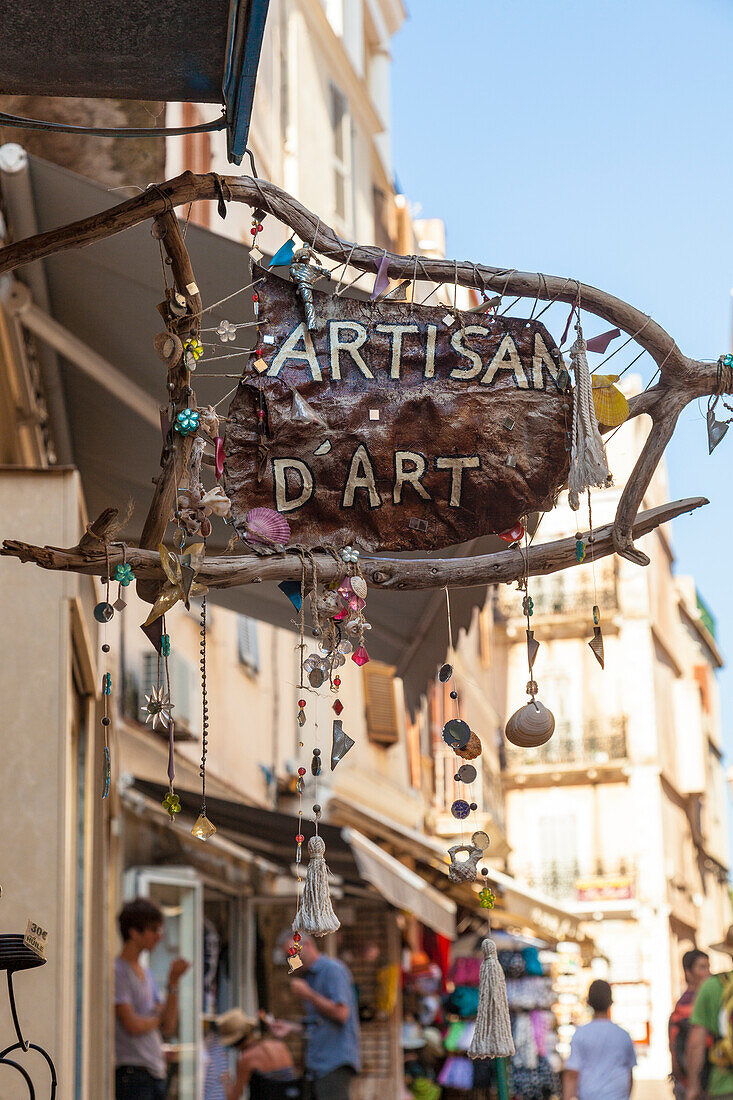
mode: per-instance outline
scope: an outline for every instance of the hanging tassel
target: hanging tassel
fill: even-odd
[[[309,861],[301,901],[292,927],[294,931],[305,933],[315,937],[321,937],[339,929],[340,923],[333,910],[329,893],[328,878],[328,870],[325,860],[325,844],[322,838],[316,834],[308,842]]]
[[[504,974],[498,961],[495,943],[488,936],[482,943],[484,957],[481,963],[479,985],[479,1002],[475,1028],[468,1054],[471,1059],[497,1058],[514,1055],[515,1049],[512,1035]]]
[[[586,354],[586,346],[581,327],[576,324],[577,340],[569,352],[575,375],[571,460],[568,482],[570,508],[578,511],[580,494],[592,486],[604,486],[610,482],[611,477],[594,407],[592,385]]]

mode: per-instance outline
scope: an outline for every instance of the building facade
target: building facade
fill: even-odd
[[[692,578],[674,576],[670,531],[662,527],[639,542],[652,561],[644,570],[616,556],[529,581],[534,607],[532,626],[541,648],[534,668],[542,699],[557,719],[553,739],[536,751],[505,746],[503,771],[511,870],[580,915],[607,961],[606,973],[614,988],[614,1018],[631,1032],[639,1053],[639,1095],[666,1097],[669,1067],[667,1019],[682,986],[681,955],[692,946],[707,948],[730,923],[721,720],[715,673],[723,662],[715,641],[715,622],[697,595]],[[525,628],[519,593],[503,590],[496,603],[508,668],[508,713],[521,704],[527,679]],[[592,518],[595,528],[611,521],[624,483],[645,439],[646,425],[640,417],[623,427],[608,448],[615,486],[592,494]],[[587,503],[573,514],[564,494],[557,509],[543,518],[539,537],[549,540],[589,530]],[[593,635],[593,605],[599,607],[606,665],[602,670],[588,644]],[[668,499],[665,468],[659,467],[643,505],[649,508]],[[725,956],[711,958],[714,971],[730,965]]]

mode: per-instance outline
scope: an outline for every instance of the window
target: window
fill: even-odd
[[[256,620],[244,615],[238,615],[238,649],[239,661],[250,672],[255,673],[259,671],[258,625]]]
[[[367,734],[370,741],[385,746],[395,744],[399,739],[399,723],[394,688],[394,667],[375,660],[363,667],[363,674],[367,727]]]
[[[352,148],[351,119],[347,99],[335,85],[331,85],[331,117],[333,137],[334,203],[335,217],[343,230],[350,229],[352,224],[351,197],[351,182]]]

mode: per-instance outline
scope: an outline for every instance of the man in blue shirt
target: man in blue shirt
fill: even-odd
[[[359,1024],[356,997],[351,973],[340,960],[322,955],[311,937],[304,934],[301,940],[301,956],[304,978],[292,977],[290,987],[296,997],[300,998],[305,1009],[304,1022],[306,1045],[306,1075],[312,1082],[313,1100],[349,1100],[352,1079],[361,1069]],[[285,1021],[272,1021],[269,1028],[277,1038],[283,1038],[295,1026]],[[287,937],[286,948],[292,941],[292,937]]]

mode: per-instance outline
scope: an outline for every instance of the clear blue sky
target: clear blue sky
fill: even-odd
[[[717,0],[409,0],[409,18],[393,43],[394,170],[409,200],[447,223],[448,257],[575,277],[610,291],[648,312],[673,335],[684,352],[711,360],[730,348],[733,266],[733,1]],[[703,494],[712,501],[707,508],[675,522],[673,533],[678,572],[693,572],[702,595],[717,617],[719,644],[733,663],[733,583],[727,569],[733,543],[733,426],[712,457],[708,457],[704,410],[694,403],[684,413],[667,453],[673,499]],[[725,717],[733,706],[733,669],[720,674]],[[635,368],[649,381],[651,362],[646,355]],[[733,722],[724,731],[729,757],[733,754]],[[587,335],[608,328],[601,322],[588,325]],[[558,339],[563,320],[549,322]]]

